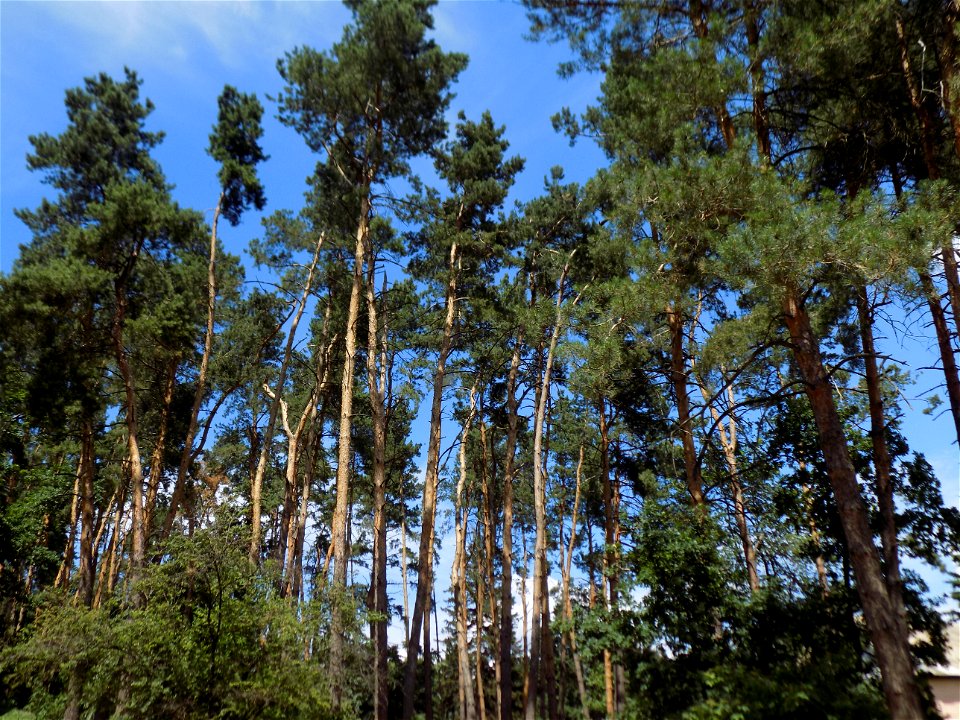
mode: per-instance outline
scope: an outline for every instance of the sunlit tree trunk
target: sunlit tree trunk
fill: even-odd
[[[501,544],[501,591],[499,641],[500,655],[500,720],[513,720],[513,597],[512,593],[513,545],[513,488],[516,448],[519,430],[519,417],[517,391],[523,336],[521,331],[515,340],[507,380],[506,402],[507,406],[507,431],[503,477],[503,526]]]
[[[859,286],[857,290],[856,304],[865,368],[865,373],[871,425],[870,434],[872,447],[877,499],[882,523],[880,535],[884,562],[884,574],[889,595],[900,626],[899,631],[902,636],[909,637],[909,628],[901,581],[893,483],[891,475],[892,463],[886,437],[886,426],[880,374],[873,334],[873,314],[866,286]]]
[[[430,421],[430,426],[424,484],[418,567],[417,589],[411,621],[404,679],[404,720],[411,720],[413,713],[413,698],[416,680],[416,664],[419,653],[419,639],[425,616],[429,614],[432,582],[432,552],[436,507],[436,498],[439,472],[443,391],[446,374],[446,364],[453,345],[453,335],[457,305],[457,286],[459,267],[459,245],[454,241],[449,252],[444,322],[436,367],[434,371]],[[425,670],[429,673],[433,658],[424,649]],[[428,706],[432,706],[432,698],[427,697]]]
[[[533,610],[530,663],[528,673],[529,683],[525,705],[525,720],[534,720],[536,713],[536,699],[539,693],[539,670],[545,643],[551,643],[548,652],[548,671],[552,671],[553,638],[550,629],[547,584],[546,475],[546,459],[543,445],[546,419],[546,410],[551,390],[551,379],[557,344],[563,329],[563,318],[562,314],[567,275],[576,250],[568,258],[559,278],[556,301],[556,314],[538,391],[534,423],[533,450],[533,476],[535,527],[536,538],[534,551]],[[547,695],[551,710],[551,720],[556,713],[555,704],[555,687],[550,684],[548,679]],[[571,303],[575,306],[580,298],[579,294]]]
[[[476,720],[477,712],[473,689],[473,679],[471,675],[467,633],[466,540],[468,510],[464,497],[467,475],[467,444],[472,423],[476,410],[476,393],[477,381],[469,391],[469,409],[463,425],[459,453],[459,472],[455,500],[455,553],[452,569],[451,583],[454,594],[454,612],[455,616],[458,668],[458,683],[460,699],[460,720]]]
[[[264,387],[271,399],[267,425],[265,429],[259,457],[255,471],[251,481],[251,539],[249,553],[249,560],[255,563],[259,561],[262,538],[261,516],[262,508],[262,488],[268,460],[272,449],[278,414],[282,406],[284,387],[299,324],[306,307],[311,290],[315,270],[324,240],[322,233],[318,238],[301,294],[297,302],[296,309],[289,330],[277,379],[277,387],[275,392],[271,393],[269,387]]]
[[[704,507],[706,503],[694,439],[688,388],[687,364],[683,347],[686,335],[683,315],[671,304],[666,310],[668,324],[670,335],[670,382],[674,393],[683,453],[685,476],[692,503],[697,507]]]
[[[575,492],[571,518],[571,527],[569,543],[563,568],[562,591],[563,612],[569,627],[568,635],[583,720],[590,720],[588,700],[584,674],[581,659],[577,645],[570,591],[572,564],[572,559],[576,545],[578,514],[581,495],[582,474],[585,452],[585,447],[581,442],[576,472],[576,479]]]

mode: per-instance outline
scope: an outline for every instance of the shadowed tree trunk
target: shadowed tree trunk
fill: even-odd
[[[842,423],[832,393],[832,386],[820,355],[819,346],[798,289],[787,288],[783,302],[784,318],[790,334],[791,348],[805,386],[805,391],[811,405],[827,470],[844,533],[868,630],[875,650],[884,692],[893,720],[920,720],[923,716],[909,648],[909,638],[902,635],[902,627],[884,582],[877,550],[873,543],[866,507],[860,494],[856,473],[850,458]]]

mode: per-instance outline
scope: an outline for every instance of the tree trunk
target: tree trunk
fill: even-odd
[[[496,702],[495,718],[501,718],[502,690],[500,682],[501,674],[501,659],[499,649],[498,616],[494,584],[493,558],[495,553],[494,542],[494,521],[493,498],[490,492],[490,477],[491,473],[490,452],[485,424],[481,417],[479,425],[481,449],[481,466],[480,470],[484,526],[484,563],[486,584],[489,595],[489,607],[492,626],[496,635],[494,642],[494,671]],[[482,620],[481,604],[478,608],[478,617]],[[481,713],[484,719],[486,713]]]
[[[938,130],[935,126],[933,117],[927,105],[923,102],[922,89],[917,82],[912,69],[908,48],[908,42],[902,19],[897,15],[895,23],[900,52],[901,66],[909,100],[914,110],[919,127],[921,145],[929,179],[937,181],[941,176],[937,155],[937,140]],[[957,255],[953,247],[952,237],[948,236],[942,239],[939,247],[948,293],[949,302],[959,337],[960,335],[960,270],[958,270]]]
[[[432,579],[432,548],[435,520],[437,487],[439,480],[439,470],[443,392],[446,370],[446,363],[452,347],[457,305],[457,287],[459,268],[459,246],[455,241],[451,246],[448,264],[448,278],[445,296],[445,316],[440,348],[436,368],[434,372],[428,448],[424,482],[418,568],[417,590],[412,614],[404,678],[404,703],[403,720],[410,720],[413,716],[413,699],[416,681],[416,665],[419,654],[419,639],[425,615],[430,612],[431,583]],[[424,650],[425,667],[429,673],[432,660]],[[428,705],[432,703],[432,698],[427,697]]]
[[[313,426],[316,419],[320,399],[325,391],[329,373],[329,361],[336,338],[329,338],[329,325],[332,309],[332,300],[328,295],[320,341],[316,350],[315,385],[303,410],[295,430],[291,431],[287,415],[287,407],[281,398],[281,411],[283,428],[288,438],[287,463],[285,477],[284,517],[281,523],[281,535],[286,541],[279,546],[283,551],[281,558],[281,572],[284,578],[281,594],[291,598],[295,583],[293,578],[296,573],[295,560],[298,544],[307,515],[307,499],[310,487],[309,477],[313,473],[308,471],[302,484],[299,514],[297,510],[298,471],[303,450],[301,440],[306,429]],[[312,460],[312,441],[307,448]]]
[[[157,437],[151,455],[148,477],[144,516],[144,524],[146,532],[146,543],[149,544],[152,533],[157,497],[163,474],[163,459],[165,452],[169,418],[176,378],[176,371],[179,364],[179,357],[172,357],[167,364]]]
[[[477,694],[478,714],[480,720],[486,720],[486,699],[484,690],[483,669],[483,639],[485,628],[484,618],[486,597],[486,583],[485,566],[489,568],[490,555],[484,556],[479,546],[479,527],[474,537],[474,553],[478,557],[474,599],[475,599],[475,611],[474,615],[476,628],[475,645],[476,689]]]
[[[886,584],[900,626],[899,631],[903,636],[909,637],[909,628],[901,580],[893,483],[891,475],[892,463],[886,437],[886,428],[881,383],[873,334],[873,315],[866,286],[859,286],[857,290],[856,304],[864,359],[871,425],[870,434],[872,445],[876,492],[882,523],[881,536]]]
[[[374,719],[386,720],[388,712],[388,647],[387,630],[389,609],[387,599],[386,461],[387,410],[385,405],[388,373],[386,312],[381,331],[375,294],[376,258],[368,242],[367,249],[368,263],[366,289],[368,324],[366,364],[373,436],[372,470],[374,510],[373,606],[374,616],[370,623],[374,649]],[[382,298],[386,293],[386,278]]]
[[[617,604],[617,583],[616,576],[617,558],[615,554],[615,528],[616,516],[609,458],[609,435],[606,417],[605,402],[601,397],[598,406],[600,441],[601,479],[603,484],[605,547],[603,562],[604,569],[602,582],[606,586],[605,603],[609,612],[614,612]],[[603,651],[604,681],[606,709],[607,718],[612,720],[617,714],[617,709],[614,670],[611,648],[605,647]]]
[[[186,475],[193,456],[193,445],[198,426],[199,414],[205,393],[206,379],[212,347],[214,331],[216,296],[217,291],[216,279],[217,228],[225,193],[221,193],[214,211],[209,249],[207,281],[208,282],[207,317],[204,339],[204,348],[201,358],[192,408],[173,492],[160,537],[161,541],[165,540],[170,533],[186,489]]]
[[[922,290],[926,298],[933,322],[941,358],[948,398],[957,436],[958,443],[960,443],[960,375],[958,371],[956,355],[953,350],[949,331],[943,309],[940,303],[940,298],[932,279],[928,273],[921,271],[920,276]]]
[[[516,393],[524,334],[520,331],[515,341],[507,381],[506,399],[508,428],[505,449],[505,460],[503,478],[503,526],[501,544],[501,592],[499,637],[500,657],[500,720],[513,720],[513,654],[513,606],[512,583],[513,554],[512,545],[513,519],[513,486],[516,448],[519,430],[519,411]]]
[[[72,496],[69,530],[63,556],[54,584],[54,588],[68,588],[73,567],[73,559],[81,494],[81,476],[85,469],[83,462],[82,441],[81,437],[81,453],[78,460]],[[14,497],[12,492],[9,497]]]
[[[120,539],[122,532],[123,517],[126,500],[126,485],[122,483],[117,501],[111,538],[105,557],[101,557],[101,568],[94,600],[93,607],[99,607],[105,598],[109,597],[112,592],[114,570],[119,564],[118,556],[121,550]]]
[[[317,453],[322,451],[324,417],[322,413],[317,420],[312,424],[308,432],[308,457],[303,479],[300,501],[300,513],[297,526],[298,527],[294,559],[295,567],[291,574],[292,580],[288,595],[296,600],[302,599],[304,585],[303,580],[303,567],[306,526],[309,515],[309,505],[310,491],[314,480]],[[325,395],[326,382],[321,394]]]
[[[115,298],[116,306],[112,326],[112,336],[119,374],[124,387],[125,401],[125,421],[127,432],[127,462],[129,470],[131,487],[132,515],[129,581],[134,590],[133,599],[133,607],[139,607],[145,599],[137,587],[145,556],[145,540],[144,479],[139,446],[139,429],[135,379],[123,338],[127,300],[125,294],[126,271],[115,283]],[[136,257],[135,252],[128,265],[130,269]]]
[[[463,426],[459,451],[459,474],[455,500],[455,553],[452,569],[451,585],[453,590],[458,666],[458,683],[460,699],[460,720],[476,720],[477,714],[473,691],[473,679],[471,675],[467,633],[466,551],[467,509],[464,496],[467,477],[467,444],[472,423],[476,410],[476,394],[477,380],[469,392],[469,410]]]
[[[95,472],[94,451],[94,433],[92,421],[85,418],[81,425],[81,446],[78,464],[78,473],[80,480],[80,519],[81,523],[78,576],[78,597],[83,604],[89,607],[92,601],[95,569],[93,553],[94,523],[94,476]]]
[[[788,288],[784,296],[784,317],[790,336],[793,355],[801,374],[814,417],[827,470],[847,544],[861,602],[881,674],[883,688],[892,720],[920,720],[923,716],[910,653],[908,637],[904,637],[882,575],[878,554],[873,541],[866,507],[860,494],[856,473],[851,460],[843,427],[832,393],[832,386],[820,355],[819,344],[815,337],[798,288]]]
[[[550,660],[552,660],[552,637],[549,620],[549,601],[547,593],[547,557],[546,500],[546,461],[543,444],[546,410],[551,388],[551,377],[557,344],[563,327],[562,309],[567,275],[576,249],[570,255],[560,275],[555,306],[556,314],[538,392],[534,423],[533,452],[533,479],[535,522],[534,574],[533,587],[533,615],[529,674],[529,686],[526,698],[525,714],[526,720],[534,720],[536,713],[536,699],[539,693],[539,669],[544,643],[550,643]],[[550,702],[555,704],[554,687],[549,687],[548,692]],[[578,295],[573,301],[574,306],[579,300]]]
[[[764,163],[769,164],[771,159],[771,142],[766,103],[765,75],[763,69],[763,59],[760,54],[759,2],[755,0],[748,3],[744,18],[746,36],[748,44],[749,67],[748,71],[751,77],[751,89],[753,101],[753,112],[754,128],[757,139],[757,148],[758,154]]]
[[[676,400],[678,423],[682,443],[686,483],[694,507],[704,508],[706,503],[696,449],[694,444],[692,420],[690,416],[690,405],[687,384],[687,371],[683,345],[685,336],[683,316],[674,306],[668,306],[666,311],[670,336],[670,380]]]
[[[736,455],[737,447],[737,424],[733,412],[735,400],[732,384],[726,384],[728,418],[726,429],[720,413],[714,402],[717,398],[708,388],[704,379],[695,374],[703,398],[711,412],[724,455],[734,507],[734,516],[744,554],[744,561],[751,593],[755,593],[759,588],[759,580],[756,559],[756,550],[749,532],[742,486],[740,480],[739,469]]]
[[[952,93],[957,61],[956,53],[957,43],[956,28],[960,18],[960,5],[954,0],[946,2],[946,11],[943,26],[943,35],[938,56],[941,78],[940,93],[942,105],[952,127],[955,152],[960,159],[960,110],[957,106],[957,100]]]
[[[257,465],[251,481],[251,537],[249,556],[251,563],[259,562],[262,538],[261,517],[261,507],[262,487],[269,455],[272,449],[278,413],[281,408],[286,377],[292,355],[296,332],[306,306],[324,238],[322,233],[318,239],[301,295],[289,330],[277,379],[276,391],[271,393],[269,387],[263,385],[271,399],[267,425],[265,429]],[[296,447],[294,447],[294,459],[296,456]]]
[[[572,562],[576,541],[578,514],[582,482],[582,473],[585,451],[582,442],[579,449],[579,457],[576,472],[575,493],[571,519],[571,531],[568,550],[564,564],[562,582],[562,588],[563,610],[565,618],[570,627],[568,634],[583,719],[590,720],[588,700],[582,664],[577,646],[570,592]]]

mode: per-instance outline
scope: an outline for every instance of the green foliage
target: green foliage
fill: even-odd
[[[268,159],[259,144],[259,140],[263,133],[261,126],[263,108],[256,96],[238,92],[234,87],[227,85],[218,100],[218,121],[210,138],[209,154],[221,164],[218,176],[223,194],[221,209],[224,217],[235,227],[239,222],[241,213],[252,205],[259,211],[265,206],[264,192],[256,173],[256,165]]]
[[[624,560],[645,590],[639,597],[635,613],[625,612],[601,637],[619,649],[629,673],[631,707],[636,717],[697,719],[716,718],[762,719],[767,718],[885,718],[884,700],[866,666],[864,630],[856,621],[856,595],[840,587],[824,598],[813,583],[792,589],[774,582],[750,597],[731,584],[733,558],[722,552],[723,543],[715,525],[692,510],[679,509],[663,496],[646,498],[634,532],[639,544]]]
[[[61,715],[71,693],[78,692],[83,712],[100,713],[115,707],[126,718],[239,718],[328,717],[325,673],[319,664],[303,657],[316,640],[317,622],[310,606],[298,609],[278,596],[275,578],[252,567],[245,557],[243,533],[235,519],[224,517],[191,538],[176,537],[165,550],[171,560],[151,569],[142,584],[148,600],[143,610],[128,611],[115,604],[92,610],[76,606],[66,597],[52,592],[38,600],[37,620],[23,641],[2,653],[2,664],[10,692],[22,686],[31,692],[28,708],[42,718]]]
[[[277,65],[287,86],[279,99],[281,121],[296,128],[314,152],[326,154],[329,163],[352,185],[368,193],[370,184],[408,173],[408,159],[426,151],[443,138],[446,127],[442,114],[451,99],[447,87],[466,65],[465,55],[443,52],[434,41],[426,38],[426,31],[433,27],[429,0],[374,2],[370,0],[357,0],[349,4],[354,13],[354,24],[346,28],[342,39],[326,54],[305,47],[291,51]]]

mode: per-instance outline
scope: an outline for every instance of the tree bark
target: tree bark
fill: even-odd
[[[536,713],[536,699],[539,693],[539,669],[544,643],[550,642],[550,659],[552,660],[552,635],[550,631],[547,579],[546,473],[543,443],[547,404],[550,396],[552,373],[556,349],[563,326],[562,312],[567,274],[576,249],[567,259],[558,282],[555,317],[538,393],[534,422],[533,451],[533,479],[535,522],[535,533],[533,597],[533,614],[529,673],[529,687],[526,695],[525,710],[526,720],[534,720]],[[549,687],[548,700],[555,712],[555,693]],[[579,295],[571,302],[575,305],[579,299]]]
[[[954,0],[947,2],[943,28],[943,35],[938,56],[941,79],[940,90],[941,102],[952,127],[955,152],[960,159],[960,110],[957,106],[957,100],[952,93],[957,61],[956,53],[957,43],[956,28],[960,18],[960,4]]]
[[[563,610],[565,618],[570,627],[568,635],[583,720],[590,720],[588,700],[581,658],[577,646],[570,590],[572,565],[572,559],[576,545],[578,513],[581,494],[582,478],[582,472],[585,454],[585,446],[581,443],[579,450],[579,457],[575,475],[576,481],[574,499],[571,518],[571,530],[568,549],[564,564],[562,582],[562,590]]]
[[[265,385],[271,400],[267,425],[265,429],[257,465],[251,481],[251,538],[249,556],[251,563],[259,563],[262,533],[261,522],[261,507],[262,487],[269,455],[272,449],[278,413],[281,408],[286,377],[292,355],[297,329],[305,309],[311,289],[314,273],[325,236],[321,234],[317,241],[312,259],[300,298],[289,330],[277,379],[276,391],[271,394]],[[294,447],[294,458],[296,455],[296,447]],[[295,462],[293,468],[295,473]]]
[[[921,146],[929,180],[938,180],[941,174],[937,156],[937,131],[932,113],[923,100],[922,91],[914,75],[908,49],[906,31],[901,17],[897,15],[895,24],[900,52],[901,66],[909,100],[914,110],[919,127]],[[954,319],[958,336],[960,336],[960,273],[952,237],[948,236],[941,239],[939,247],[948,293],[949,303]]]
[[[666,310],[668,325],[670,333],[670,380],[675,396],[678,418],[678,427],[680,432],[683,452],[685,477],[692,504],[699,508],[705,507],[706,502],[703,490],[703,484],[694,441],[687,381],[687,369],[683,346],[685,336],[683,316],[674,306],[668,306]]]
[[[416,681],[416,665],[420,650],[419,639],[425,615],[429,614],[432,578],[432,547],[434,531],[440,452],[443,390],[446,373],[446,363],[452,348],[457,305],[457,288],[459,269],[459,246],[455,241],[450,248],[448,264],[448,276],[445,297],[445,315],[440,348],[434,373],[429,436],[422,505],[422,512],[418,567],[417,590],[412,614],[404,678],[404,703],[403,720],[410,720],[413,716],[413,699]],[[425,668],[429,674],[432,659],[424,650]],[[427,697],[428,705],[432,704],[432,698]]]
[[[958,371],[957,359],[953,349],[944,311],[940,303],[940,298],[932,279],[928,273],[921,271],[919,274],[922,290],[930,310],[940,353],[948,398],[957,436],[958,443],[960,443],[960,375]]]
[[[755,593],[759,588],[759,581],[756,558],[756,550],[749,532],[742,486],[736,454],[737,448],[737,424],[733,412],[735,400],[732,384],[726,384],[728,418],[726,428],[720,413],[714,402],[717,398],[708,388],[704,379],[695,374],[702,396],[711,412],[724,455],[734,507],[734,517],[744,554],[744,561],[751,593]]]
[[[494,640],[494,671],[496,706],[495,718],[500,718],[502,700],[500,679],[501,675],[501,659],[499,649],[499,618],[494,587],[493,561],[495,552],[494,545],[494,519],[493,499],[490,489],[491,463],[486,425],[481,416],[479,426],[481,447],[480,472],[483,509],[484,533],[484,557],[483,564],[485,571],[486,586],[489,593],[489,608],[492,627],[497,634]],[[478,607],[478,622],[482,622],[482,602]],[[485,711],[481,715],[485,720]],[[479,682],[479,665],[478,667],[478,684]]]
[[[204,398],[206,386],[206,378],[213,343],[217,287],[216,279],[217,229],[225,195],[222,191],[214,211],[209,249],[207,280],[207,315],[204,339],[204,348],[201,359],[187,433],[185,438],[169,508],[160,535],[161,542],[169,536],[186,490],[186,475],[194,454],[193,445],[198,427],[199,414]]]
[[[80,520],[81,524],[79,554],[78,579],[78,597],[83,604],[89,607],[92,601],[95,569],[93,553],[94,523],[94,476],[95,472],[94,453],[94,433],[92,420],[85,418],[81,424],[81,446],[78,464],[78,473],[80,480]]]
[[[124,387],[125,401],[125,421],[127,432],[127,460],[130,477],[132,506],[131,547],[129,562],[129,581],[133,589],[132,602],[135,608],[141,606],[146,599],[137,587],[145,557],[145,547],[146,537],[144,499],[144,478],[139,446],[138,410],[134,375],[123,340],[127,302],[126,294],[126,280],[138,255],[138,250],[132,254],[125,270],[115,282],[115,310],[112,325],[112,336],[119,374]]]
[[[82,462],[82,436],[81,438],[81,453],[78,457],[77,469],[73,489],[71,505],[70,524],[63,556],[54,584],[56,588],[65,588],[69,586],[70,578],[73,568],[73,560],[81,493],[81,475],[85,468]],[[10,497],[14,497],[11,492]]]
[[[464,496],[467,477],[467,444],[472,423],[476,410],[476,390],[477,384],[476,379],[469,392],[469,410],[463,426],[459,451],[459,473],[455,501],[455,553],[452,569],[451,585],[453,589],[458,665],[458,684],[461,703],[460,708],[460,720],[476,720],[477,713],[473,690],[473,679],[471,675],[467,633],[466,542],[467,518],[468,514]]]
[[[179,364],[179,357],[172,357],[167,364],[157,436],[151,455],[147,485],[144,515],[144,523],[146,534],[145,543],[149,544],[151,538],[157,497],[163,474],[163,459],[165,452],[169,418],[176,378],[176,371]]]
[[[881,383],[873,334],[873,314],[866,286],[859,286],[857,290],[856,304],[865,366],[865,371],[871,426],[870,431],[877,499],[882,521],[881,537],[886,585],[900,626],[899,631],[902,636],[910,637],[900,571],[899,552],[892,473],[892,463],[886,437],[886,425]]]
[[[325,390],[329,374],[329,360],[337,337],[329,338],[329,325],[332,308],[332,300],[328,295],[320,341],[316,351],[316,365],[314,375],[314,386],[299,419],[295,430],[291,431],[287,415],[287,405],[281,400],[281,414],[283,427],[288,439],[285,480],[284,515],[281,525],[281,533],[286,542],[280,544],[284,554],[281,558],[281,571],[284,578],[282,594],[287,597],[292,596],[294,586],[295,560],[298,542],[307,515],[307,499],[310,487],[309,480],[305,479],[301,488],[301,507],[296,515],[298,479],[301,456],[303,452],[301,441],[304,433],[316,420],[319,401]]]
[[[512,537],[513,529],[513,484],[515,469],[515,458],[519,429],[519,408],[516,394],[523,340],[523,334],[520,330],[515,341],[507,381],[506,401],[507,407],[507,434],[505,446],[505,459],[503,477],[503,526],[501,544],[501,591],[499,640],[500,654],[500,720],[513,720],[513,606],[512,583],[513,553]]]
[[[819,346],[798,289],[788,286],[784,295],[783,308],[786,325],[789,331],[793,355],[799,369],[813,413],[827,470],[844,533],[868,630],[875,650],[885,696],[892,720],[920,720],[923,715],[909,647],[909,637],[904,637],[882,575],[878,553],[873,541],[866,507],[861,496],[842,423],[833,397],[831,383],[821,358]]]
[[[372,473],[374,502],[374,535],[373,582],[374,616],[370,623],[374,649],[374,719],[386,720],[388,713],[388,645],[387,630],[389,609],[387,600],[386,483],[386,450],[387,418],[386,397],[388,364],[387,359],[386,312],[381,331],[375,294],[376,258],[368,242],[367,249],[368,263],[366,289],[366,299],[368,322],[366,365],[373,435]],[[383,297],[386,292],[385,278]]]

